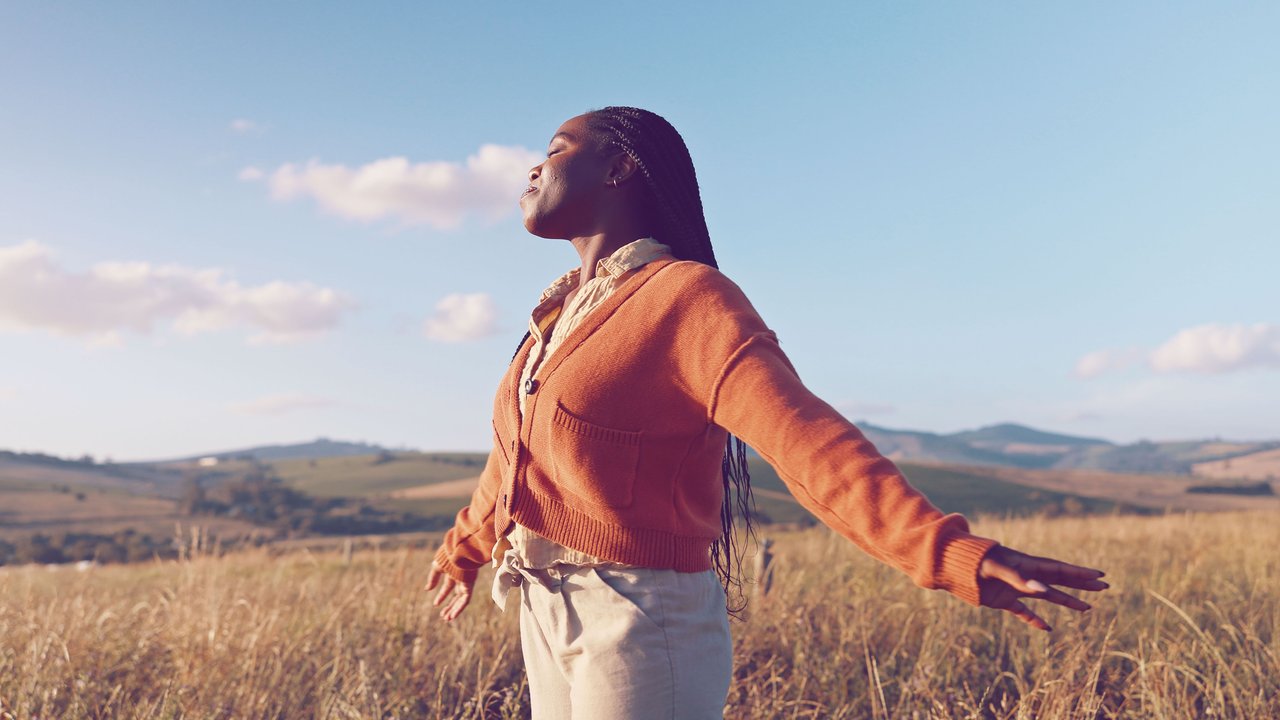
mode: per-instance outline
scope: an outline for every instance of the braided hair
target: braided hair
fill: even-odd
[[[694,166],[683,138],[669,122],[655,113],[638,108],[613,106],[586,113],[587,124],[603,147],[620,149],[633,160],[644,181],[646,206],[655,224],[651,232],[655,239],[669,246],[675,258],[696,261],[718,268],[706,223]],[[722,462],[722,480],[724,495],[720,514],[722,534],[711,547],[713,564],[730,600],[730,610],[736,613],[746,605],[741,589],[741,577],[733,572],[735,564],[741,566],[743,549],[734,531],[735,515],[742,514],[748,535],[753,536],[752,513],[754,502],[751,490],[745,442],[729,434]]]
[[[633,160],[644,183],[644,210],[653,222],[650,233],[655,239],[671,248],[671,253],[678,259],[696,261],[718,268],[706,223],[694,166],[682,137],[670,123],[655,113],[634,107],[612,106],[588,112],[584,116],[589,130],[602,149],[615,149],[625,153]],[[734,531],[735,516],[742,515],[747,535],[754,539],[752,516],[755,506],[751,490],[745,442],[729,434],[722,462],[722,479],[724,495],[720,514],[722,533],[711,546],[712,561],[728,598],[728,610],[736,616],[745,606],[741,577],[734,574],[734,566],[741,567],[744,548]],[[527,338],[527,334],[517,347],[517,356]]]

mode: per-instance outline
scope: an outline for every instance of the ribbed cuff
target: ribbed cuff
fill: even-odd
[[[990,539],[964,533],[953,536],[944,547],[938,572],[937,587],[945,590],[974,606],[980,606],[980,592],[978,580],[978,571],[983,558],[1000,543]]]
[[[433,561],[440,569],[444,574],[455,580],[468,586],[474,586],[478,574],[478,570],[468,570],[460,567],[453,563],[446,552],[445,548],[441,548],[436,554]]]

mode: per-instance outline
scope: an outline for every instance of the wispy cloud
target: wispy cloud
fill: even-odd
[[[281,202],[311,197],[324,212],[348,219],[366,221],[391,219],[406,225],[425,225],[440,229],[455,228],[471,217],[492,221],[514,210],[517,198],[529,168],[541,161],[541,154],[520,147],[485,144],[463,162],[440,161],[412,162],[403,157],[384,158],[359,166],[323,163],[314,159],[304,164],[285,164],[264,177],[273,197]],[[240,179],[247,179],[242,169]]]
[[[474,340],[493,334],[496,330],[497,309],[491,297],[483,293],[474,294],[450,294],[437,303],[434,314],[424,322],[424,334],[429,338],[437,341],[454,343]]]
[[[309,395],[283,394],[276,394],[230,405],[230,409],[237,413],[247,415],[278,415],[301,411],[329,408],[339,404],[331,398]]]
[[[1123,370],[1141,362],[1144,352],[1139,348],[1124,348],[1120,349],[1106,349],[1088,353],[1080,358],[1077,362],[1073,372],[1076,377],[1084,379],[1094,378],[1109,372]]]
[[[1149,353],[1139,348],[1101,350],[1086,354],[1077,361],[1074,374],[1081,378],[1090,378],[1145,362],[1150,369],[1158,373],[1186,373],[1219,374],[1266,367],[1280,367],[1280,325],[1265,323],[1249,324],[1206,324],[1181,330]]]
[[[201,269],[141,262],[102,262],[81,273],[62,266],[50,248],[32,240],[14,246],[0,247],[0,330],[44,330],[63,335],[84,337],[94,344],[120,344],[122,332],[149,333],[156,327],[168,322],[177,332],[189,335],[237,327],[251,330],[250,343],[281,343],[311,338],[334,328],[355,303],[341,292],[304,282],[276,281],[245,287],[216,268]]]
[[[254,182],[262,179],[266,175],[260,168],[253,166],[246,166],[240,170],[237,176],[239,180],[247,182]]]
[[[236,118],[231,121],[228,126],[229,130],[237,134],[244,135],[256,135],[265,132],[265,126],[255,121],[244,118]]]

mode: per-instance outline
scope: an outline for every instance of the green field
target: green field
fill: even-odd
[[[150,545],[129,551],[129,559],[151,557],[151,545],[192,528],[229,544],[373,533],[380,534],[445,528],[468,501],[486,457],[483,453],[382,452],[377,454],[279,461],[224,460],[209,468],[191,460],[157,465],[102,466],[58,461],[24,462],[13,458],[0,461],[0,544],[0,563],[57,562],[103,558],[114,563],[121,553],[100,548],[106,540],[127,549],[121,532],[132,531],[149,537]],[[1096,514],[1134,508],[1134,503],[1085,497],[1071,492],[1075,480],[1068,479],[1067,488],[1033,487],[1019,476],[1001,480],[993,476],[1010,468],[964,468],[900,463],[909,480],[943,511],[1003,516]],[[757,526],[775,523],[809,525],[816,520],[794,500],[774,470],[759,458],[751,459]],[[263,486],[260,500],[224,498],[219,511],[189,503],[194,478],[214,500],[251,475],[277,478],[300,495],[285,503]],[[1144,478],[1109,475],[1089,478],[1091,494],[1127,487]],[[269,517],[246,514],[256,504],[275,510]],[[1251,505],[1280,505],[1276,498],[1250,498]],[[41,542],[62,550],[64,554],[43,551]]]
[[[972,515],[980,513],[1004,516],[1023,516],[1033,514],[1051,515],[1114,512],[1119,508],[1115,502],[1027,487],[982,475],[981,469],[961,470],[908,463],[897,463],[912,485],[943,511]],[[808,522],[813,517],[794,500],[774,469],[758,457],[750,460],[751,483],[753,488],[766,491],[755,493],[756,507],[773,522]],[[788,499],[777,498],[776,493],[787,493]]]
[[[1074,469],[1042,470],[995,466],[972,466],[909,461],[896,461],[910,481],[944,511],[971,514],[976,512],[1015,515],[1038,513],[1053,515],[1124,511],[1141,512],[1179,510],[1267,510],[1280,508],[1280,500],[1187,494],[1186,487],[1196,480],[1190,475],[1127,473]],[[415,497],[404,491],[477,477],[484,466],[485,453],[444,453],[397,452],[393,453],[270,462],[271,470],[293,488],[314,496],[359,498],[380,506],[430,516],[452,513],[467,497],[469,490]],[[795,505],[775,471],[758,456],[751,455],[752,486],[762,491],[755,500],[764,514],[778,522],[803,522],[808,514]],[[236,471],[244,468],[223,463],[217,471]]]
[[[275,472],[291,486],[312,495],[356,497],[375,501],[377,505],[427,516],[452,515],[467,502],[470,494],[461,492],[451,497],[415,498],[390,498],[389,493],[477,476],[483,468],[484,453],[397,453],[394,460],[379,463],[374,455],[272,462]],[[1016,516],[1036,513],[1061,514],[1112,512],[1118,507],[1114,502],[1023,486],[983,475],[981,469],[962,470],[900,462],[899,466],[912,484],[945,512],[980,513]],[[756,506],[770,521],[791,523],[811,521],[810,514],[796,503],[774,469],[758,457],[752,457],[750,467],[753,488],[765,491],[756,494]]]

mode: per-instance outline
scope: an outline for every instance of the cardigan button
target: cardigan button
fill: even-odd
[[[538,380],[532,378],[528,378],[524,383],[524,390],[526,394],[531,394],[535,393],[537,389],[539,384]]]

